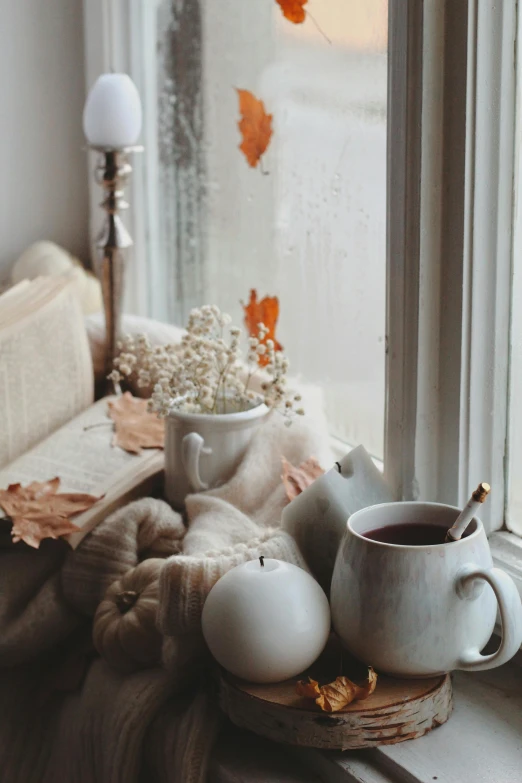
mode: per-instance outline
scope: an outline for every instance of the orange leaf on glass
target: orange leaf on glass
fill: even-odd
[[[101,498],[83,493],[58,493],[61,479],[57,478],[43,482],[32,482],[24,488],[19,484],[10,484],[7,489],[0,489],[0,505],[5,515],[11,519],[12,523],[11,535],[14,543],[23,541],[34,548],[39,548],[40,542],[45,538],[58,538],[80,529],[69,518],[88,509]]]
[[[300,24],[304,22],[306,18],[306,12],[304,8],[308,1],[309,0],[275,0],[280,7],[285,18],[295,24]]]
[[[159,418],[156,414],[148,411],[148,400],[134,397],[130,392],[126,392],[116,399],[108,401],[109,411],[109,416],[114,422],[114,434],[112,445],[117,446],[133,454],[140,454],[142,449],[153,448],[164,448],[165,432],[165,425],[164,420]]]
[[[242,141],[239,147],[244,154],[249,165],[255,169],[268,146],[273,132],[272,127],[272,115],[266,113],[264,103],[247,90],[237,89],[241,118],[238,125],[242,137]]]
[[[315,457],[310,457],[298,467],[293,466],[285,457],[281,457],[283,468],[282,478],[287,497],[291,501],[300,494],[320,476],[325,474]]]
[[[245,316],[245,324],[250,337],[259,337],[259,323],[264,324],[268,331],[261,343],[265,344],[268,339],[273,340],[275,349],[279,351],[284,347],[277,340],[275,334],[276,327],[279,314],[279,302],[277,297],[273,297],[267,296],[258,301],[256,288],[250,291],[250,298],[247,305],[243,305]],[[266,355],[259,355],[258,362],[261,366],[265,366],[269,361]]]

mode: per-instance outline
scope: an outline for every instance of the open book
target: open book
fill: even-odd
[[[104,498],[72,520],[82,530],[67,537],[74,549],[85,535],[112,511],[134,498],[151,493],[157,487],[164,463],[163,450],[147,449],[140,455],[134,455],[112,445],[113,423],[107,416],[107,398],[93,404],[93,374],[89,346],[82,316],[71,284],[60,278],[42,278],[31,282],[25,281],[0,296],[0,489],[10,484],[49,480],[57,476],[61,479],[60,492],[83,492]]]

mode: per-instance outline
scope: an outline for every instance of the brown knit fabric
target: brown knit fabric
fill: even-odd
[[[223,719],[217,701],[204,683],[200,688],[178,727],[173,756],[174,780],[186,783],[206,783],[210,754]]]
[[[16,666],[31,660],[53,647],[74,631],[82,620],[80,614],[63,599],[60,580],[60,570],[69,549],[64,541],[44,540],[37,552],[23,544],[0,549],[0,667]]]
[[[168,672],[176,690],[182,692],[193,687],[197,682],[201,672],[205,671],[214,664],[200,629],[193,633],[176,636],[165,636],[163,641],[162,654],[163,666]]]
[[[72,551],[64,541],[44,540],[38,552],[23,545],[10,545],[0,550],[0,666],[14,666],[32,660],[64,639],[81,623],[81,613],[93,615],[109,584],[144,557],[165,557],[179,550],[185,531],[180,515],[173,511],[165,502],[151,498],[144,498],[117,511],[97,526],[81,543],[77,550]]]
[[[153,669],[126,675],[117,672],[102,660],[97,660],[90,667],[87,678],[81,691],[70,695],[63,703],[50,759],[42,783],[57,783],[61,781],[69,783],[130,783],[137,780],[141,762],[143,738],[152,720],[173,693],[168,674],[160,669]]]

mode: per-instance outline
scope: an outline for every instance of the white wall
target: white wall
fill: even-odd
[[[5,279],[11,264],[26,246],[38,239],[52,239],[83,259],[88,258],[88,170],[81,125],[82,111],[85,93],[82,11],[82,0],[0,0],[0,281]]]

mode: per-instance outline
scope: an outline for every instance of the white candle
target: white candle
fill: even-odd
[[[229,672],[247,681],[263,683],[278,682],[302,673],[318,658],[325,646],[330,630],[330,611],[327,598],[320,586],[305,570],[280,560],[260,558],[238,566],[223,576],[212,589],[205,603],[202,618],[203,634],[213,656]]]
[[[85,104],[83,116],[83,126],[85,135],[90,145],[113,149],[118,149],[135,144],[140,134],[142,123],[142,108],[139,94],[133,81],[127,74],[119,73],[102,74],[94,84],[90,91]]]
[[[357,446],[328,472],[318,478],[289,504],[284,508],[282,516],[282,525],[295,539],[307,563],[324,588],[329,591],[335,559],[339,545],[346,531],[347,521],[351,514],[364,507],[395,500],[394,496],[363,446]]]

